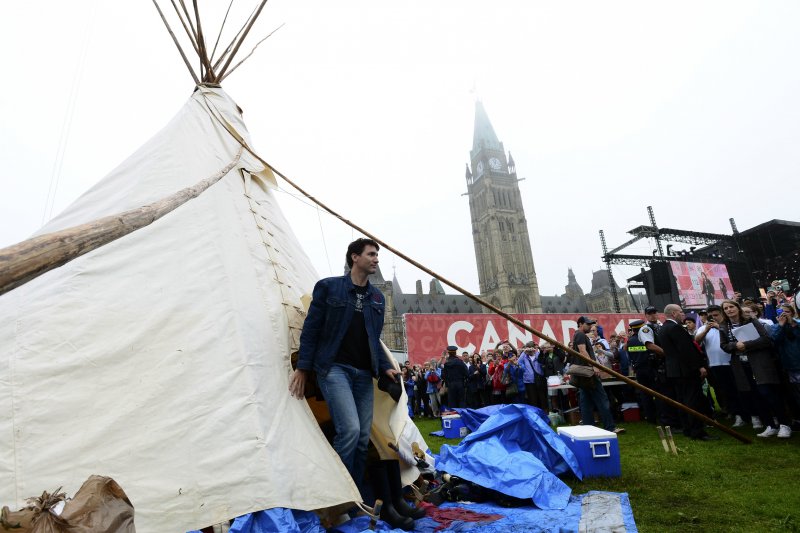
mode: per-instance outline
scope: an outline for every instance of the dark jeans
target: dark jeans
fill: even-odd
[[[432,416],[432,413],[430,403],[430,399],[428,395],[423,388],[418,401],[420,401],[421,405],[421,415],[426,416]]]
[[[702,387],[703,382],[699,375],[695,378],[672,378],[671,382],[677,394],[678,401],[688,407],[700,413],[704,413],[704,402],[707,406],[707,400],[703,394]],[[680,414],[684,435],[693,438],[698,438],[706,435],[703,421],[681,410]]]
[[[546,377],[537,375],[534,379],[535,379],[534,383],[525,383],[525,389],[527,404],[538,407],[546,411],[549,410]]]
[[[658,415],[658,422],[662,425],[676,427],[680,426],[682,419],[678,409],[657,398],[655,401]],[[680,401],[674,383],[670,380],[666,378],[662,378],[655,381],[655,391],[671,399]],[[702,398],[702,385],[699,392]],[[703,408],[701,407],[698,411],[702,412]]]
[[[371,370],[357,369],[348,365],[334,364],[326,376],[317,375],[317,380],[327,404],[336,433],[333,442],[333,447],[358,487],[362,487],[373,412],[373,379]]]
[[[747,415],[743,412],[732,369],[730,365],[710,366],[710,380],[715,391],[717,399],[720,405],[728,414],[740,416],[744,418]]]
[[[608,398],[600,380],[597,376],[594,376],[594,387],[590,388],[579,388],[579,401],[582,425],[594,425],[594,409],[596,408],[600,416],[604,429],[612,432],[615,428],[615,424],[610,411]]]
[[[503,404],[506,403],[505,396],[505,391],[498,391],[498,394],[495,394],[495,391],[493,391],[491,397],[491,405]]]
[[[657,413],[655,400],[653,396],[639,389],[636,389],[637,398],[644,420],[653,424],[657,423]],[[655,380],[653,375],[646,371],[637,371],[637,382],[646,387],[655,390]]]
[[[753,375],[751,367],[749,363],[743,363],[742,367],[753,392],[752,397],[755,403],[755,411],[765,426],[770,426],[775,427],[773,417],[778,419],[779,424],[784,425],[791,425],[791,421],[787,415],[780,393],[780,388],[779,384],[757,384]]]
[[[446,405],[451,409],[458,408],[462,408],[466,407],[466,391],[464,385],[460,383],[454,384],[447,384],[447,401]]]

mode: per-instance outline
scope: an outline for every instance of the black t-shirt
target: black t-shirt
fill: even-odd
[[[363,310],[366,299],[367,287],[355,286],[355,292],[354,299],[349,303],[355,306],[353,317],[345,334],[335,360],[336,363],[349,365],[359,369],[371,370],[372,366],[372,361],[370,352],[367,332],[364,319]]]
[[[574,350],[580,352],[579,347],[580,345],[584,345],[586,347],[586,351],[591,359],[595,360],[593,348],[591,342],[586,334],[580,330],[577,330],[574,335],[573,340],[573,346]],[[579,359],[573,356],[573,360],[572,364],[578,364],[586,366],[588,364],[584,361]]]

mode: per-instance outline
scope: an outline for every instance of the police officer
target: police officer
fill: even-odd
[[[657,355],[653,352],[648,350],[645,344],[640,340],[639,335],[641,330],[645,325],[645,320],[635,320],[630,323],[629,326],[633,333],[629,339],[626,348],[628,352],[630,364],[635,373],[638,383],[652,389],[655,389],[655,377],[657,365],[656,359]],[[637,398],[641,408],[644,419],[651,423],[656,423],[656,409],[654,397],[642,391],[637,389]]]
[[[648,306],[645,310],[646,323],[639,328],[637,339],[639,343],[645,347],[652,375],[652,384],[643,383],[639,378],[638,381],[644,385],[672,399],[676,399],[676,394],[672,385],[667,378],[665,354],[658,341],[658,333],[661,328],[661,324],[658,320],[658,310],[653,306]],[[676,409],[662,400],[655,398],[656,416],[658,423],[678,428],[680,418]],[[637,379],[639,374],[637,370]]]
[[[466,407],[466,382],[468,378],[468,367],[457,355],[457,346],[447,346],[447,351],[448,357],[443,367],[442,376],[448,391],[448,407],[453,408],[462,408]]]

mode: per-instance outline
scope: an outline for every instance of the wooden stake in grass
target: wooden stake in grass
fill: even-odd
[[[665,452],[670,454],[670,448],[668,444],[666,439],[665,434],[661,426],[656,426],[662,444]]]
[[[665,426],[666,435],[669,446],[671,451],[674,455],[678,455],[677,449],[674,441],[670,426]]]

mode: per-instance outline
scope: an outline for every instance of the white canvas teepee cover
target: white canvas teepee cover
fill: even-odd
[[[199,88],[167,127],[39,232],[46,233],[151,203],[236,164],[217,184],[154,223],[62,266],[0,297],[0,505],[22,506],[26,498],[61,486],[71,495],[91,473],[113,477],[126,491],[134,506],[139,531],[187,531],[251,511],[278,506],[312,510],[361,499],[335,452],[325,440],[306,403],[288,395],[289,361],[303,317],[301,296],[309,293],[317,277],[267,186],[269,171],[247,154],[211,114],[216,114],[245,139],[249,138],[235,103],[220,89]]]

